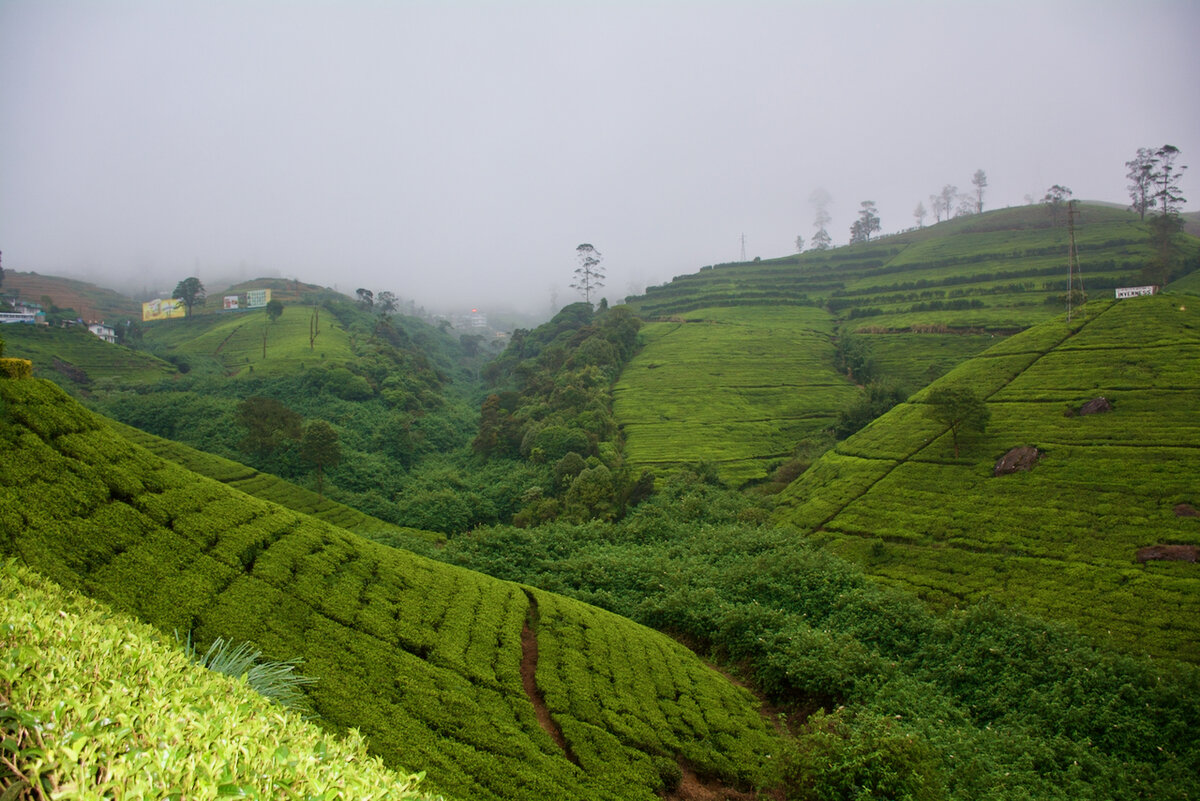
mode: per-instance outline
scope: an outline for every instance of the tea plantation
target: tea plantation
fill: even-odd
[[[103,341],[81,326],[65,329],[21,324],[4,326],[4,335],[10,354],[33,360],[35,373],[39,377],[52,379],[76,393],[125,385],[130,382],[153,383],[175,375],[177,371],[173,365],[149,354]]]
[[[213,673],[192,663],[179,647],[148,626],[61,587],[10,559],[0,564],[0,731],[4,736],[6,761],[0,767],[0,787],[7,797],[101,798],[208,797],[323,799],[330,801],[419,801],[432,798],[419,791],[420,775],[398,775],[367,754],[365,743],[356,733],[339,739],[261,697],[242,681]]]
[[[992,418],[982,434],[960,435],[961,453],[954,459],[950,433],[928,414],[926,389],[837,446],[783,492],[775,515],[778,522],[832,543],[836,552],[860,562],[869,573],[913,592],[942,608],[991,597],[1026,608],[1038,616],[1071,622],[1098,639],[1123,649],[1200,662],[1200,571],[1193,562],[1135,560],[1139,548],[1162,544],[1200,545],[1200,519],[1181,513],[1200,502],[1200,309],[1184,296],[1161,295],[1118,301],[1092,302],[1068,325],[1063,317],[1007,339],[933,384],[969,388],[985,399]],[[1035,446],[1041,455],[1031,470],[993,477],[993,466],[1002,455],[1016,446]],[[1112,402],[1111,412],[1080,416],[1076,410],[1097,396]]]
[[[411,550],[444,541],[444,535],[397,525],[378,519],[271,474],[258,471],[243,464],[172,441],[115,421],[108,421],[122,436],[168,461],[172,461],[190,471],[218,481],[255,497],[313,517],[376,542]]]
[[[616,385],[614,411],[626,433],[628,457],[633,464],[668,466],[706,460],[715,463],[723,479],[736,485],[764,479],[772,468],[790,457],[797,442],[827,427],[857,396],[849,379],[833,371],[835,349],[851,334],[858,338],[871,370],[853,374],[854,384],[881,378],[912,392],[1006,336],[1057,316],[1065,307],[1068,230],[1039,205],[973,215],[851,246],[776,259],[705,267],[626,301],[649,321],[642,331],[643,348]],[[1085,289],[1095,297],[1111,296],[1112,287],[1148,283],[1141,271],[1151,255],[1147,228],[1133,213],[1107,206],[1081,203],[1075,234]],[[1189,261],[1200,255],[1200,240],[1188,237],[1182,246]]]
[[[302,658],[305,672],[319,680],[305,691],[322,722],[335,729],[358,728],[387,766],[427,772],[426,789],[462,798],[652,799],[679,774],[675,759],[686,758],[698,772],[747,789],[771,784],[780,740],[759,715],[756,701],[668,638],[609,613],[538,591],[536,609],[522,587],[382,546],[186,471],[127,441],[47,381],[1,380],[0,549],[62,585],[134,615],[164,631],[190,632],[201,645],[217,638],[253,642],[273,659]],[[522,680],[522,631],[529,624],[544,652],[535,680],[566,740],[565,752],[539,724]]]
[[[848,403],[856,393],[851,383],[833,370],[832,319],[828,312],[808,306],[755,307],[711,308],[685,313],[669,322],[650,323],[641,331],[645,346],[624,371],[614,390],[614,410],[625,430],[627,459],[635,466],[659,466],[711,461],[724,479],[736,484],[765,475],[767,462],[788,456],[795,443],[831,425],[837,409]]]

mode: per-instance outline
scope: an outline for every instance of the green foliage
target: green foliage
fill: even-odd
[[[648,323],[643,330],[644,347],[624,371],[614,390],[614,410],[627,439],[626,457],[634,468],[672,468],[701,461],[713,462],[723,480],[737,485],[766,478],[781,455],[789,453],[797,442],[812,437],[834,424],[836,415],[856,395],[853,385],[835,370],[832,316],[812,307],[702,308],[677,321]]]
[[[834,435],[839,439],[843,439],[860,430],[873,420],[905,400],[908,393],[898,386],[883,382],[872,382],[864,388],[863,395],[849,407],[839,412],[837,421],[833,428]]]
[[[341,461],[342,455],[337,434],[327,422],[322,420],[315,420],[305,426],[299,449],[299,455],[302,460],[316,469],[317,473],[318,495],[322,493],[324,472],[326,468],[333,467]]]
[[[936,801],[947,798],[947,790],[938,754],[923,738],[903,729],[892,720],[860,713],[856,715],[842,707],[831,714],[819,710],[806,721],[787,760],[785,780],[789,797],[801,801],[841,801],[845,799],[886,799],[890,801]]]
[[[199,653],[191,641],[190,634],[185,646],[185,652],[199,667],[237,679],[242,679],[258,694],[286,708],[302,712],[308,711],[308,703],[301,688],[315,683],[316,679],[296,672],[302,661],[298,659],[284,660],[263,660],[261,651],[248,642],[235,645],[218,636],[203,653]]]
[[[939,385],[929,390],[925,397],[927,413],[937,422],[949,428],[953,441],[954,457],[958,459],[959,453],[958,438],[960,431],[984,432],[990,417],[990,412],[986,404],[972,388],[967,386]]]
[[[796,722],[796,739],[780,757],[789,797],[868,798],[1050,799],[1147,797],[1184,798],[1200,790],[1193,768],[1200,756],[1200,744],[1187,733],[1200,723],[1200,673],[1192,666],[1119,656],[1068,629],[1035,620],[992,602],[940,617],[912,597],[867,579],[859,570],[789,531],[742,523],[751,502],[744,496],[679,474],[667,480],[657,494],[616,524],[544,525],[534,533],[501,526],[451,540],[442,556],[502,577],[546,587],[606,607],[677,635],[732,664]],[[883,559],[893,552],[890,540],[881,547]]]
[[[544,610],[555,605],[557,625],[587,638],[602,633],[606,641],[636,644],[649,655],[650,673],[687,675],[694,684],[693,698],[717,700],[707,729],[693,716],[671,711],[683,702],[672,693],[648,707],[629,681],[609,681],[628,669],[619,652],[599,649],[569,671],[582,703],[560,721],[570,748],[584,766],[576,766],[540,728],[521,679],[522,628],[530,612],[530,599],[520,587],[382,546],[247,496],[164,462],[116,435],[111,428],[44,381],[0,382],[9,424],[0,433],[7,458],[0,461],[0,553],[18,558],[71,589],[82,590],[163,630],[192,630],[200,644],[222,639],[254,642],[267,659],[304,659],[305,671],[318,680],[305,690],[317,715],[333,729],[359,728],[386,764],[421,766],[433,787],[458,796],[483,799],[561,798],[654,801],[662,780],[654,759],[676,753],[655,743],[675,743],[701,771],[736,783],[767,783],[778,739],[761,720],[753,699],[668,640],[615,616],[539,593]],[[650,738],[608,734],[617,709],[669,723]]]
[[[1200,544],[1194,520],[1174,514],[1176,504],[1193,503],[1200,464],[1195,457],[1200,330],[1199,311],[1168,296],[1090,303],[1069,327],[1062,318],[1006,339],[839,444],[778,496],[775,520],[828,541],[831,548],[886,582],[910,589],[940,609],[995,597],[1049,619],[1068,621],[1110,646],[1188,661],[1200,661],[1200,577],[1181,563],[1134,563],[1137,549],[1155,543]],[[952,456],[952,436],[927,415],[927,398],[943,387],[971,386],[988,399],[990,422],[956,461]],[[1044,456],[1030,472],[994,477],[995,461],[1012,447],[1035,444]],[[1100,395],[1115,402],[1114,412],[1080,417],[1063,414]]]
[[[197,277],[188,277],[179,282],[172,293],[172,297],[182,300],[186,308],[187,317],[191,317],[194,306],[204,306],[207,291]]]
[[[283,303],[279,300],[274,298],[266,304],[265,310],[269,319],[273,322],[277,321],[282,314],[284,309]]]
[[[623,441],[612,411],[612,384],[635,351],[640,320],[623,307],[609,309],[605,303],[595,313],[587,302],[566,306],[554,319],[533,331],[516,330],[508,347],[485,371],[492,384],[505,381],[515,388],[492,393],[482,403],[478,433],[472,443],[472,451],[488,459],[524,459],[537,465],[558,463],[570,454],[598,458],[604,465],[604,477],[591,473],[569,501],[565,496],[572,484],[560,480],[539,486],[518,515],[522,525],[541,522],[567,509],[573,517],[593,515],[608,519],[622,512],[635,479],[623,466]]]
[[[26,359],[12,358],[0,358],[0,378],[15,380],[33,377],[33,365],[31,361]]]
[[[299,440],[302,435],[302,417],[273,398],[261,396],[250,396],[237,405],[236,421],[247,429],[247,433],[238,446],[245,450],[262,454],[270,454],[282,445],[285,440]]]
[[[0,563],[0,728],[4,736],[6,756],[0,769],[0,790],[7,797],[103,798],[216,797],[323,799],[430,799],[418,787],[422,775],[396,774],[367,753],[366,743],[353,729],[341,740],[259,697],[236,677],[219,676],[192,665],[155,630],[67,590],[10,560]]]

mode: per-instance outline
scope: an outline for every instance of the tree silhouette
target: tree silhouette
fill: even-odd
[[[305,427],[300,446],[300,456],[303,461],[316,468],[319,499],[323,499],[323,477],[325,468],[335,466],[340,463],[341,453],[338,436],[330,424],[322,420],[314,420]]]
[[[960,430],[984,431],[990,419],[990,411],[984,401],[969,387],[946,386],[930,390],[926,402],[926,410],[928,415],[938,422],[949,427],[952,437],[955,459],[959,454],[959,444],[958,437]]]
[[[577,246],[576,251],[579,265],[574,272],[575,280],[570,286],[583,294],[586,302],[591,303],[590,298],[592,292],[604,286],[605,273],[600,266],[602,256],[598,250],[591,244],[584,243]]]
[[[185,306],[186,317],[190,318],[194,306],[201,306],[205,304],[206,291],[199,279],[195,277],[188,277],[178,283],[172,295],[176,299],[182,300]]]

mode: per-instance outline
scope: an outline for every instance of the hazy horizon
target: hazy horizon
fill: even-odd
[[[312,2],[0,2],[0,245],[5,269],[81,277],[103,286],[173,285],[194,274],[217,292],[220,280],[276,275],[340,289],[388,290],[432,309],[511,307],[539,313],[572,301],[576,244],[589,241],[603,253],[610,302],[699,267],[742,258],[769,258],[793,253],[795,236],[813,237],[812,191],[829,192],[832,240],[844,244],[861,200],[875,200],[885,233],[914,225],[913,208],[950,183],[967,192],[976,169],[987,172],[986,209],[1019,205],[1055,184],[1068,185],[1079,199],[1128,204],[1124,164],[1141,147],[1178,146],[1187,165],[1200,153],[1200,114],[1187,89],[1200,70],[1200,5],[1180,1],[1007,3],[757,2],[552,3]],[[1180,182],[1191,209],[1200,199],[1200,178],[1190,169]]]

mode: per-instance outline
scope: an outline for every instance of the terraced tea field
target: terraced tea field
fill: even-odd
[[[109,424],[122,436],[162,458],[175,463],[188,470],[220,482],[252,496],[313,517],[371,540],[395,547],[421,547],[444,542],[444,535],[401,526],[373,517],[274,475],[258,471],[243,464],[110,420]]]
[[[64,387],[75,389],[122,385],[126,382],[152,383],[177,373],[174,366],[153,356],[103,341],[81,327],[67,329],[21,324],[5,325],[0,333],[6,342],[5,355],[12,357],[33,360],[36,377],[52,379]]]
[[[664,467],[706,459],[719,464],[724,479],[735,484],[764,477],[772,461],[788,456],[798,441],[829,425],[856,396],[853,388],[833,371],[834,338],[855,332],[872,352],[877,377],[914,391],[1004,337],[1063,312],[1069,232],[1039,205],[969,216],[853,246],[771,260],[707,267],[626,300],[652,322],[643,329],[645,348],[621,377],[615,396],[615,411],[626,432],[628,457],[633,464]],[[1146,283],[1141,271],[1151,256],[1146,226],[1131,211],[1079,203],[1076,238],[1085,288],[1096,298],[1111,297],[1111,287]],[[1189,259],[1200,255],[1200,240],[1187,240]]]
[[[666,637],[619,617],[564,598],[534,591],[377,544],[184,470],[133,444],[48,382],[28,380],[0,380],[0,554],[16,558],[68,589],[77,590],[166,631],[192,632],[201,645],[220,637],[255,643],[269,659],[303,658],[305,672],[319,680],[305,691],[322,721],[335,729],[359,728],[388,766],[427,771],[425,788],[468,799],[655,799],[681,756],[698,772],[744,788],[769,783],[779,739],[760,716],[754,699]],[[565,738],[565,750],[539,723],[522,674],[528,625],[544,649],[534,677]],[[629,673],[632,664],[654,681],[651,686]]]
[[[309,367],[342,363],[354,359],[348,334],[333,315],[320,309],[320,332],[310,348],[309,332],[314,306],[285,306],[282,316],[272,323],[263,310],[225,312],[195,316],[188,320],[161,321],[147,326],[144,338],[148,345],[165,345],[182,356],[215,360],[229,374],[267,376],[293,372]],[[264,357],[264,334],[266,341]]]
[[[833,370],[832,317],[823,310],[799,306],[706,308],[684,314],[671,321],[646,324],[641,333],[645,346],[623,372],[614,390],[614,412],[625,433],[627,459],[635,466],[668,466],[708,460],[716,465],[723,480],[736,484],[766,476],[773,462],[788,458],[797,442],[831,424],[837,410],[854,398],[854,386]]]
[[[926,415],[924,391],[837,446],[782,493],[777,521],[830,541],[837,552],[861,562],[871,574],[915,592],[940,607],[994,596],[1048,618],[1068,621],[1118,647],[1200,662],[1200,570],[1194,562],[1135,562],[1138,548],[1159,544],[1200,544],[1200,518],[1176,514],[1179,504],[1200,505],[1200,304],[1190,305],[1185,295],[1162,295],[1121,301],[1092,302],[1070,326],[1061,318],[1007,339],[948,374],[934,385],[966,385],[985,398],[992,417],[985,433],[964,437],[959,459],[953,458],[949,432]],[[992,467],[1000,456],[1014,446],[1036,446],[1043,455],[1031,471],[993,477]],[[1110,413],[1076,416],[1071,412],[1098,395],[1114,403]]]

